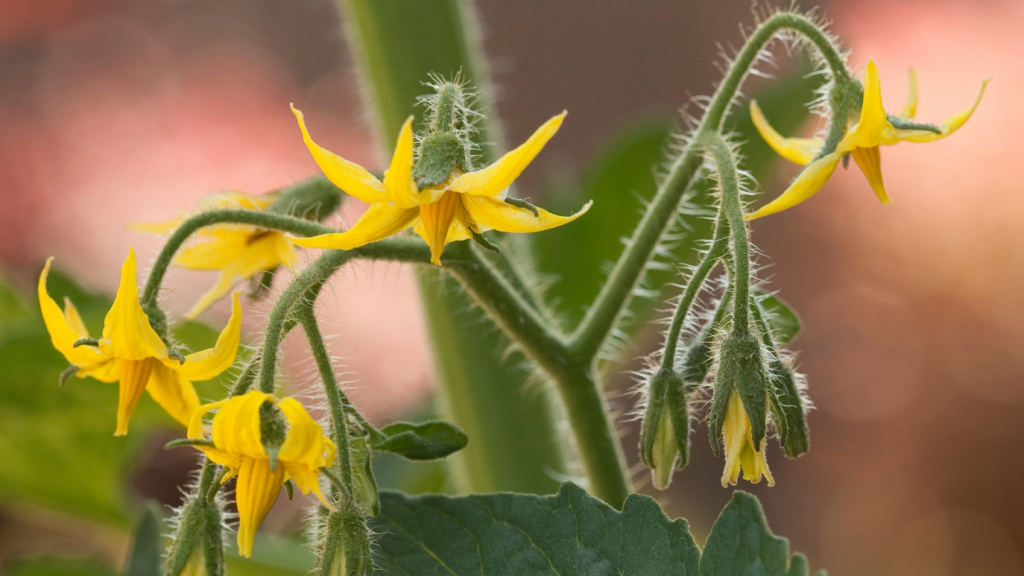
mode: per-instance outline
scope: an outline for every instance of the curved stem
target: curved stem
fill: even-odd
[[[685,193],[693,183],[700,164],[699,155],[691,144],[677,157],[608,279],[583,320],[572,335],[570,347],[576,357],[591,358],[597,354],[628,304],[647,264],[679,209]],[[735,59],[712,99],[711,103],[697,130],[697,134],[717,133],[722,130],[728,109],[745,77],[762,49],[776,33],[784,29],[796,31],[806,38],[820,51],[830,68],[834,79],[843,83],[850,78],[840,52],[832,43],[831,39],[813,22],[800,15],[784,12],[775,14],[763,22],[751,35]]]
[[[674,371],[680,333],[694,301],[704,285],[705,281],[724,251],[727,244],[725,240],[729,229],[721,207],[715,225],[712,243],[702,260],[694,271],[682,295],[666,336],[666,341],[663,353],[661,369]]]
[[[228,209],[220,209],[203,212],[186,219],[169,238],[155,262],[141,298],[143,305],[156,305],[162,281],[176,253],[190,236],[203,227],[219,224],[243,224],[305,236],[313,236],[337,231],[315,222],[298,218],[254,210]]]
[[[734,156],[729,144],[718,133],[702,136],[700,143],[710,155],[718,173],[722,198],[721,210],[727,219],[731,238],[732,260],[734,268],[734,273],[731,284],[734,288],[733,321],[732,333],[736,337],[744,337],[750,333],[750,252],[749,235],[744,216],[740,188]]]

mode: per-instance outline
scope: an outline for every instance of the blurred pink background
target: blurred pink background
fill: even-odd
[[[802,314],[805,331],[795,344],[817,408],[811,417],[813,451],[797,461],[787,461],[773,443],[768,451],[776,488],[741,486],[762,496],[772,527],[832,575],[1024,575],[1024,464],[1019,457],[1024,439],[1024,230],[1020,225],[1024,186],[1011,139],[1024,128],[1024,112],[1014,103],[1024,86],[1024,5],[1019,2],[835,0],[822,6],[860,67],[871,57],[879,66],[887,106],[898,110],[906,94],[906,68],[916,66],[920,79],[919,120],[937,122],[971,104],[984,77],[996,77],[976,114],[957,135],[938,143],[883,148],[883,170],[893,205],[881,208],[858,169],[840,170],[820,194],[800,207],[754,224],[754,240],[765,253],[772,285]],[[47,255],[91,289],[113,291],[128,244],[151,261],[162,241],[124,229],[128,221],[163,221],[209,192],[230,188],[259,193],[294,182],[316,171],[287,107],[291,101],[306,112],[312,134],[325,147],[373,168],[382,166],[332,4],[324,0],[284,3],[243,1],[5,0],[0,2],[0,260],[28,289]],[[556,3],[532,1],[479,5],[509,142],[520,142],[544,116],[565,108],[572,112],[566,125],[522,181],[529,197],[552,169],[581,171],[604,139],[638,116],[670,113],[692,94],[706,94],[715,78],[716,42],[740,44],[736,24],[752,22],[748,2]],[[417,409],[427,401],[434,381],[415,285],[407,266],[359,264],[341,273],[322,303],[337,355],[345,357],[357,402],[377,422]],[[718,486],[721,462],[711,455],[701,430],[694,434],[693,463],[663,497],[671,514],[687,516],[700,535],[730,495]],[[167,304],[180,315],[214,280],[211,274],[175,272]],[[289,370],[300,376],[309,365],[301,338],[288,345]],[[797,170],[780,162],[775,178],[761,184],[769,197],[778,194]],[[227,313],[218,305],[203,318],[219,327]],[[265,304],[256,303],[247,328],[256,332]],[[353,201],[342,213],[349,222],[363,209]]]

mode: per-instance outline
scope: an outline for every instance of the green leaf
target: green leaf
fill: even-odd
[[[801,330],[801,323],[798,315],[779,297],[758,292],[757,295],[759,304],[765,316],[765,320],[772,330],[775,344],[781,347],[793,340]]]
[[[124,576],[161,576],[161,523],[159,515],[159,509],[155,503],[145,507],[136,524],[132,537],[132,543],[129,558],[124,571]]]
[[[376,450],[391,452],[412,460],[433,460],[443,458],[465,447],[469,441],[465,432],[453,424],[442,421],[431,421],[420,424],[398,422],[387,426],[380,432],[387,437],[371,446]]]
[[[565,483],[556,496],[537,496],[508,493],[453,497],[431,495],[412,498],[393,492],[382,492],[382,513],[374,520],[373,529],[379,535],[376,574],[402,576],[499,576],[628,574],[632,576],[698,576],[699,551],[684,519],[670,521],[651,497],[636,494],[627,499],[620,513],[573,484]]]
[[[802,554],[796,553],[790,558],[788,540],[774,535],[768,527],[761,504],[754,495],[741,491],[734,491],[732,500],[723,510],[714,525],[706,543],[700,563],[701,576],[808,576],[807,560]]]

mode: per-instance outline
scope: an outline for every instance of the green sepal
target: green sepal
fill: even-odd
[[[472,234],[472,238],[474,242],[486,250],[495,254],[500,254],[500,248],[495,244],[490,241],[483,235],[471,230]]]
[[[535,217],[539,217],[539,208],[527,201],[522,199],[511,197],[504,198],[505,203],[518,208],[529,210]]]
[[[886,115],[888,121],[894,128],[904,130],[915,130],[926,131],[938,134],[942,134],[941,128],[935,125],[926,123],[917,123],[912,120],[906,120],[896,115]]]
[[[728,399],[733,389],[738,391],[750,421],[754,445],[759,447],[767,432],[767,408],[770,383],[762,345],[754,334],[739,337],[731,336],[724,340],[719,351],[719,364],[717,370],[712,409],[712,417],[709,427],[713,447],[717,455],[717,439],[720,435]]]
[[[643,463],[652,470],[654,485],[657,489],[663,490],[669,486],[674,469],[682,469],[688,463],[689,451],[690,420],[684,380],[677,374],[667,370],[661,370],[648,381],[648,399],[641,430],[640,452]]]
[[[429,421],[418,424],[399,422],[387,426],[379,431],[386,437],[383,441],[374,440],[372,448],[376,450],[391,452],[412,460],[433,460],[443,458],[465,447],[468,442],[468,437],[462,429],[450,423],[442,421]]]
[[[378,489],[372,468],[370,447],[367,437],[350,436],[349,446],[351,458],[352,480],[352,495],[358,504],[365,513],[372,516],[378,514],[380,505]]]
[[[171,545],[167,555],[168,576],[179,576],[192,564],[201,562],[205,568],[207,576],[221,576],[225,573],[223,553],[223,514],[220,506],[210,494],[204,495],[196,493],[201,489],[201,485],[193,487],[193,493],[188,497],[184,506],[177,511],[176,528],[171,538]],[[215,474],[211,469],[212,488],[221,486]]]
[[[342,201],[342,191],[320,173],[312,177],[280,190],[277,200],[266,211],[270,213],[293,216],[315,221],[321,221],[337,211]]]
[[[247,296],[251,300],[263,300],[270,292],[275,273],[281,266],[275,266],[274,268],[258,272],[249,280],[249,292]]]
[[[80,338],[73,343],[72,346],[74,348],[85,345],[94,347],[99,345],[99,340],[95,338]]]
[[[669,370],[663,370],[648,379],[646,383],[646,394],[647,402],[641,426],[641,433],[639,449],[641,460],[648,467],[654,470],[655,466],[653,451],[655,439],[658,429],[661,424],[666,402],[666,390],[668,386],[667,380],[674,375]]]
[[[420,190],[438,186],[448,180],[454,170],[461,162],[465,155],[465,143],[461,141],[457,134],[451,131],[426,135],[421,142],[419,159],[413,169],[413,175]]]
[[[161,517],[159,507],[154,502],[145,507],[138,520],[133,531],[131,547],[128,560],[125,565],[124,576],[163,576],[160,569],[162,548],[161,541]]]
[[[61,388],[66,384],[67,380],[78,373],[79,367],[75,365],[70,365],[61,372],[58,378],[58,383]]]
[[[212,440],[183,438],[170,441],[164,445],[164,449],[169,449],[177,447],[186,446],[192,447],[197,446],[216,447]]]
[[[287,498],[290,502],[294,497],[294,486],[291,480],[289,479],[284,482],[283,486],[284,486]]]
[[[779,407],[779,411],[785,415],[785,435],[780,435],[780,441],[787,456],[795,458],[807,452],[810,446],[809,433],[804,399],[800,392],[797,381],[798,376],[785,360],[777,360],[772,363],[772,371]]]
[[[704,327],[691,344],[687,348],[684,354],[680,369],[680,374],[687,386],[687,391],[693,391],[704,382],[714,362],[713,346],[715,338],[720,329],[724,317],[731,307],[731,292],[727,289],[716,307],[713,317]]]

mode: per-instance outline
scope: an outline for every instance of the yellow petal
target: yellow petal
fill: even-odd
[[[349,195],[368,203],[388,202],[390,200],[382,183],[364,168],[352,162],[348,161],[316,144],[310,137],[304,122],[303,114],[291,104],[291,109],[298,121],[306,145],[318,165],[329,180]]]
[[[285,478],[285,467],[278,467],[275,472],[270,472],[269,461],[265,459],[245,458],[239,470],[235,493],[239,517],[239,523],[237,539],[240,555],[246,557],[251,555],[254,536],[257,529],[277,498]]]
[[[100,351],[107,355],[126,360],[140,360],[150,357],[167,358],[167,350],[165,345],[151,326],[148,317],[143,310],[139,301],[136,274],[136,257],[134,251],[129,247],[129,254],[122,267],[120,285],[112,306],[106,317],[100,344]]]
[[[175,265],[194,270],[219,270],[229,265],[244,254],[250,244],[251,239],[258,233],[254,227],[238,227],[216,226],[208,229],[204,241],[193,244],[180,250],[174,260]]]
[[[877,68],[873,61],[869,59],[865,74],[864,85],[864,96],[859,123],[850,130],[837,147],[837,152],[846,153],[855,148],[868,148],[884,144],[894,144],[897,140],[895,130],[889,122],[883,107],[879,75]]]
[[[37,289],[43,319],[51,338],[52,345],[72,364],[87,369],[100,365],[109,359],[94,347],[87,346],[73,347],[74,342],[87,336],[76,310],[71,306],[71,312],[63,312],[46,290],[46,282],[53,258],[48,258],[40,276]]]
[[[918,103],[918,78],[915,68],[910,68],[908,73],[909,79],[909,86],[907,98],[904,108],[899,117],[905,120],[913,120],[916,114],[916,110]]]
[[[251,278],[261,272],[273,269],[280,265],[291,267],[294,263],[295,254],[291,244],[281,232],[266,231],[253,234],[245,234],[244,244],[226,241],[205,243],[194,248],[189,255],[195,258],[189,262],[199,261],[199,257],[194,249],[202,247],[213,256],[207,262],[219,261],[224,255],[231,255],[230,259],[224,259],[218,280],[210,290],[204,294],[186,315],[186,319],[194,319],[213,303],[227,294],[236,283]],[[197,266],[185,266],[193,268]]]
[[[217,342],[213,348],[187,355],[183,364],[179,364],[175,360],[170,366],[184,378],[191,381],[201,381],[211,379],[230,367],[235,361],[240,340],[242,312],[239,299],[240,291],[234,293],[232,303],[232,314],[227,324],[219,336]]]
[[[991,79],[991,78],[984,80],[980,91],[975,101],[971,107],[966,110],[954,114],[945,120],[940,127],[941,134],[928,131],[916,130],[901,130],[897,131],[899,140],[922,143],[936,141],[952,134],[958,130],[972,115],[980,102]]]
[[[754,448],[750,420],[737,390],[733,389],[730,395],[723,424],[723,436],[726,460],[722,478],[723,487],[737,484],[741,468],[745,479],[753,483],[758,483],[762,476],[766,477],[769,486],[774,486],[774,481],[768,468],[763,449],[759,451]]]
[[[74,306],[69,297],[65,296],[64,303],[64,315],[66,324],[82,338],[88,338],[88,331],[76,307]]]
[[[345,232],[327,234],[306,238],[288,236],[289,240],[297,245],[312,248],[336,249],[349,250],[387,237],[398,233],[414,225],[421,212],[417,209],[405,209],[384,203],[372,205],[356,223],[352,228]]]
[[[146,388],[152,398],[169,414],[182,425],[186,426],[190,425],[190,418],[199,406],[199,398],[191,382],[172,369],[161,363],[156,362]]]
[[[791,184],[785,192],[773,201],[751,214],[745,217],[749,220],[759,218],[788,209],[804,201],[819,191],[835,171],[841,157],[840,152],[833,152],[813,162],[804,169]]]
[[[290,463],[284,462],[282,465],[288,473],[288,475],[303,494],[307,494],[311,493],[315,494],[322,504],[330,510],[336,510],[335,506],[328,501],[321,490],[317,471],[314,470],[303,464]]]
[[[110,358],[97,365],[81,367],[77,374],[80,377],[91,377],[105,383],[111,383],[118,382],[120,378],[120,369],[121,360]]]
[[[522,145],[508,153],[491,165],[484,169],[463,174],[450,183],[449,189],[464,194],[488,196],[495,196],[507,189],[537,155],[558,130],[567,112],[563,113],[547,121]]]
[[[117,416],[117,424],[115,436],[123,436],[127,434],[129,421],[141,397],[147,386],[154,368],[157,363],[156,359],[150,357],[140,360],[122,360],[120,364],[119,397]]]
[[[259,408],[265,401],[274,401],[274,396],[254,390],[243,395],[231,397],[220,409],[213,421],[212,432],[212,439],[217,448],[224,451],[249,457],[268,459],[261,442]]]
[[[784,138],[769,125],[757,103],[753,99],[750,103],[750,112],[753,123],[765,141],[769,144],[772,149],[785,158],[800,165],[808,165],[823,147],[823,140],[815,138]]]
[[[856,148],[851,151],[851,155],[866,177],[879,200],[885,205],[891,202],[886,192],[882,177],[880,165],[880,155],[879,148],[876,146],[871,148]]]
[[[437,202],[420,205],[419,210],[422,227],[417,229],[431,250],[431,262],[437,265],[441,265],[441,258],[448,236],[450,227],[455,219],[460,201],[460,194],[448,191]]]
[[[325,436],[322,428],[309,414],[300,402],[292,398],[285,398],[278,402],[278,408],[284,413],[289,425],[285,440],[280,449],[279,456],[279,461],[305,464],[315,470],[334,463],[327,458],[334,444]]]
[[[412,177],[413,160],[414,160],[412,127],[413,117],[410,116],[403,125],[398,138],[392,160],[389,169],[385,172],[383,185],[394,205],[406,209],[413,208],[421,203],[418,187]]]
[[[202,420],[205,414],[210,411],[218,409],[227,404],[228,400],[224,400],[203,405],[196,408],[191,415],[188,423],[187,436],[190,439],[205,439],[205,434],[203,429]]]
[[[501,200],[489,197],[463,195],[461,198],[468,214],[475,224],[485,226],[503,232],[517,232],[526,233],[543,231],[569,223],[587,212],[592,205],[592,201],[585,204],[581,210],[568,217],[563,217],[552,214],[540,208],[537,215],[528,209],[514,206]]]

